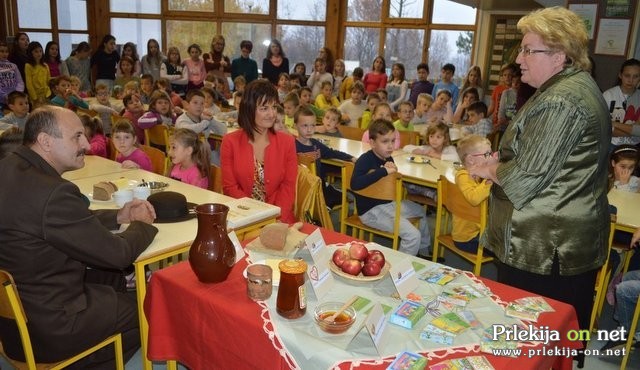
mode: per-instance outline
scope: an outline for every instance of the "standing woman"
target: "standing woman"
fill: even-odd
[[[226,43],[225,38],[221,35],[217,35],[213,37],[210,45],[211,51],[203,55],[204,64],[207,72],[212,71],[216,76],[221,78],[224,82],[224,91],[228,98],[230,98],[230,90],[227,78],[227,76],[231,76],[231,62],[229,58],[223,54]]]
[[[91,90],[91,72],[90,59],[91,48],[88,42],[83,41],[77,45],[76,49],[72,51],[71,55],[65,60],[64,64],[69,76],[75,76],[79,78],[81,82],[80,89],[81,92],[89,93]]]
[[[25,68],[25,82],[32,107],[36,108],[46,103],[51,93],[49,86],[50,74],[48,67],[44,62],[44,54],[42,46],[39,42],[34,41],[29,43],[27,50],[28,59]]]
[[[20,72],[23,81],[25,81],[25,65],[27,62],[27,51],[30,41],[29,36],[23,32],[19,32],[15,36],[11,52],[8,58],[9,61],[17,65],[18,69]]]
[[[279,41],[276,39],[272,39],[268,49],[266,58],[263,59],[262,72],[262,77],[268,79],[274,86],[277,85],[280,73],[289,73],[289,61],[286,56]]]
[[[393,111],[396,111],[400,103],[405,100],[408,88],[408,83],[405,77],[405,66],[401,63],[394,63],[392,67],[391,76],[386,86],[386,90],[388,94],[387,100]]]
[[[504,133],[499,149],[499,163],[469,168],[471,174],[493,181],[490,198],[488,227],[484,235],[485,245],[498,257],[498,278],[500,282],[573,305],[576,310],[581,329],[588,329],[596,276],[607,257],[610,220],[607,197],[607,155],[611,134],[611,125],[607,107],[598,87],[590,74],[591,65],[588,59],[588,37],[582,21],[576,14],[562,7],[553,7],[532,12],[519,20],[516,28],[524,34],[516,61],[520,66],[523,80],[538,90],[514,117]]]
[[[330,49],[326,47],[323,47],[319,49],[318,56],[316,57],[324,60],[326,64],[326,72],[333,74],[334,64],[334,58],[332,53]]]
[[[147,54],[143,56],[141,60],[142,70],[142,74],[149,74],[153,76],[154,82],[160,78],[160,71],[164,58],[159,45],[158,41],[154,39],[149,39],[147,43]]]
[[[384,58],[381,56],[377,56],[372,63],[372,67],[371,71],[366,74],[363,79],[363,83],[367,94],[375,92],[379,88],[385,89],[387,81],[387,76],[385,72],[386,68],[386,64]]]
[[[120,57],[116,51],[116,40],[114,36],[108,34],[103,37],[101,46],[94,54],[91,58],[90,64],[93,68],[95,65],[95,84],[96,86],[101,83],[107,85],[110,92],[113,90],[115,78],[116,78],[116,68],[120,59]]]
[[[281,221],[288,223],[296,222],[293,213],[295,197],[297,170],[297,160],[294,137],[286,133],[277,131],[273,128],[277,113],[278,93],[274,85],[264,80],[255,80],[246,86],[239,109],[238,122],[240,130],[224,135],[221,150],[221,162],[224,194],[236,198],[248,197],[281,207]]]
[[[44,55],[44,61],[47,65],[49,69],[51,78],[61,76],[61,67],[62,63],[61,58],[59,52],[59,44],[54,41],[49,41],[46,45]]]

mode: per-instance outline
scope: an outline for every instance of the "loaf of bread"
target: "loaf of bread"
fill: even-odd
[[[286,242],[288,230],[288,224],[284,223],[273,223],[263,227],[260,233],[259,237],[262,244],[265,248],[278,251],[284,249]]]
[[[103,181],[93,185],[93,200],[107,201],[111,200],[112,194],[118,190],[118,187],[114,183],[110,182]]]

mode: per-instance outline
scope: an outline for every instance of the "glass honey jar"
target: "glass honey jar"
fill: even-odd
[[[277,313],[288,319],[294,319],[303,316],[306,312],[306,301],[305,278],[307,267],[306,262],[300,259],[295,260],[284,260],[279,263],[280,277],[276,306]]]

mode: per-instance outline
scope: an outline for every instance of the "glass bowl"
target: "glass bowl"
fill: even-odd
[[[152,194],[159,192],[164,190],[169,186],[168,183],[157,181],[151,181],[147,182],[144,182],[137,186],[144,187],[146,187],[150,188]]]
[[[356,319],[356,312],[352,305],[349,307],[340,314],[333,322],[325,319],[331,316],[341,308],[345,304],[342,302],[326,302],[318,305],[314,311],[314,320],[323,331],[333,334],[339,334],[344,332],[352,326]]]

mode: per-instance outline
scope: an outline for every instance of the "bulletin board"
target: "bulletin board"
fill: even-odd
[[[516,26],[518,21],[523,15],[491,15],[491,21],[490,34],[494,36],[490,38],[489,47],[488,59],[485,64],[486,68],[483,75],[488,77],[482,78],[488,81],[486,94],[490,95],[499,82],[499,77],[501,67],[506,64],[515,62],[523,35],[517,30]]]

